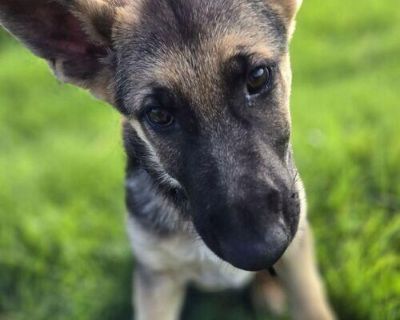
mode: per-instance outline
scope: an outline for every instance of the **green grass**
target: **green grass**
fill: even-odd
[[[3,33],[0,37],[0,320],[41,319],[128,319],[130,315],[130,284],[132,261],[124,228],[123,183],[124,158],[121,145],[119,117],[111,108],[91,98],[84,92],[69,86],[60,85],[53,79],[44,63],[35,58]],[[294,85],[292,102],[295,155],[308,192],[310,219],[314,227],[320,265],[331,300],[340,319],[400,319],[400,125],[400,13],[397,0],[329,1],[306,0],[299,17],[297,31],[292,46]],[[238,307],[236,298],[196,296],[188,312],[190,319],[249,319],[243,307]]]

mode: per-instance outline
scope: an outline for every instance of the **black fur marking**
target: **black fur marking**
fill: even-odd
[[[160,186],[154,183],[149,174],[144,169],[138,169],[134,170],[130,169],[127,174],[126,183],[126,205],[129,212],[142,226],[160,236],[167,236],[177,231],[182,231],[183,225],[186,220],[183,211],[183,202],[185,199],[179,190],[171,189],[167,192],[159,188]]]
[[[187,199],[183,191],[175,187],[173,188],[165,183],[161,183],[158,172],[151,167],[146,163],[146,154],[145,147],[129,124],[125,124],[124,129],[124,142],[125,148],[128,158],[126,173],[126,205],[129,213],[145,228],[160,236],[167,236],[178,230],[182,230],[189,219]]]

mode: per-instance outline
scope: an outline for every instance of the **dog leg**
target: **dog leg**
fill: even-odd
[[[314,248],[312,234],[308,223],[306,223],[304,231],[297,236],[281,260],[277,263],[276,267],[278,274],[281,278],[288,294],[291,308],[292,318],[298,320],[331,320],[336,318],[331,310],[326,298],[324,288],[317,267],[314,255]]]
[[[178,320],[184,298],[185,290],[185,282],[178,276],[171,273],[153,272],[140,265],[135,269],[134,282],[134,292],[135,320]]]
[[[286,309],[286,294],[279,278],[271,276],[265,271],[256,274],[252,289],[253,301],[256,307],[260,309],[266,309],[270,312],[275,316],[279,316],[283,315]]]

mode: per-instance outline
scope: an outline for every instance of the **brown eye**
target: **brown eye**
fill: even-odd
[[[258,94],[259,93],[271,83],[272,74],[271,69],[270,67],[262,66],[253,69],[248,73],[247,80],[247,90],[250,95]]]
[[[150,108],[146,111],[146,119],[151,126],[157,128],[163,128],[171,126],[174,122],[174,118],[172,114],[166,110],[160,108],[154,107]]]

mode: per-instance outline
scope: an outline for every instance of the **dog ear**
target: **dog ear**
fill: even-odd
[[[301,6],[303,0],[268,0],[273,6],[278,8],[278,10],[285,18],[289,22],[293,20]]]
[[[279,13],[280,15],[285,21],[288,27],[288,33],[290,39],[295,29],[295,18],[297,13],[300,8],[303,1],[304,0],[266,0],[268,5],[269,5]]]
[[[112,34],[117,8],[123,5],[122,0],[0,0],[0,23],[12,34],[21,41],[33,52],[42,58],[46,59],[59,79],[89,89],[97,96],[112,103],[113,95],[110,87],[113,74],[113,61]]]

